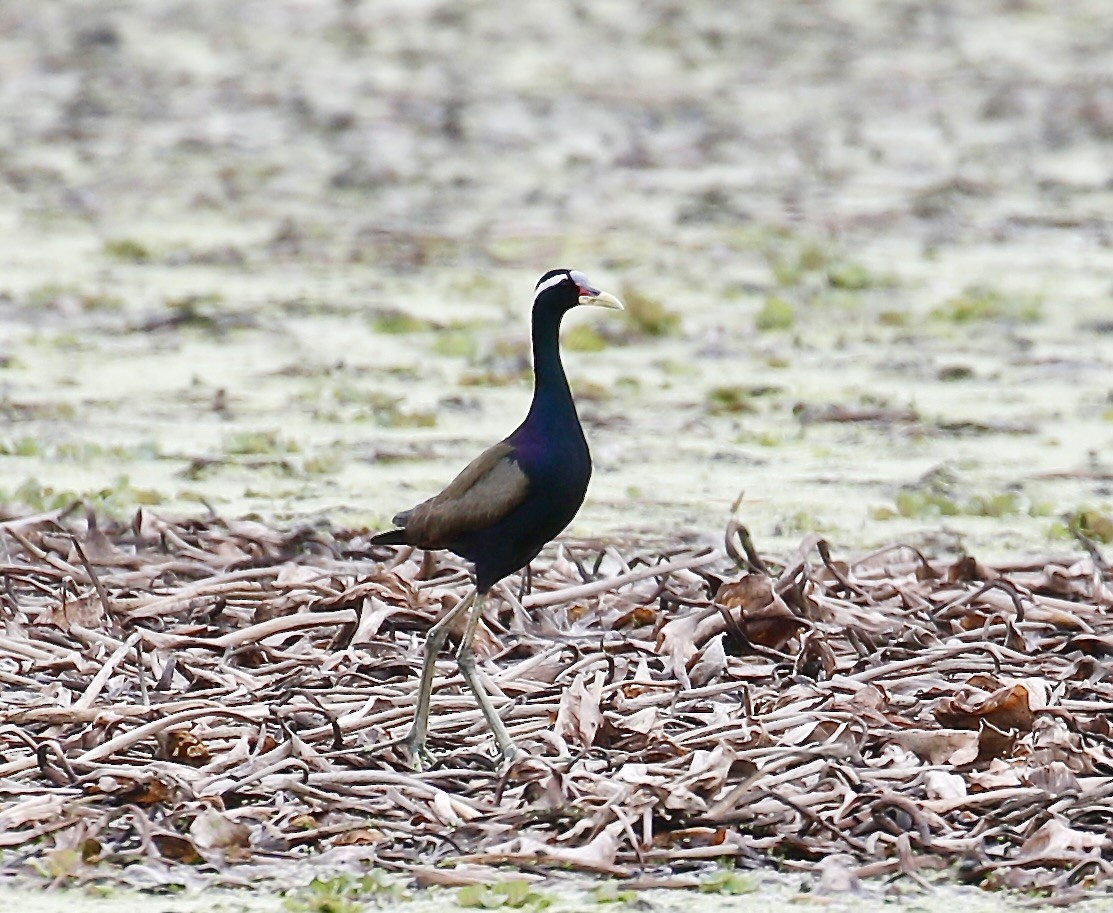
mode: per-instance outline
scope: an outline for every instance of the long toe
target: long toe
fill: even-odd
[[[510,745],[503,748],[501,753],[503,757],[504,766],[507,770],[515,764],[530,757],[529,753],[515,744],[511,743]]]

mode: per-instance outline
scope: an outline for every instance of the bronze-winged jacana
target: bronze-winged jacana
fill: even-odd
[[[374,544],[415,546],[427,549],[448,549],[473,563],[476,587],[432,627],[427,638],[415,716],[405,743],[413,764],[419,767],[429,757],[425,746],[435,662],[452,625],[470,609],[457,657],[460,672],[479,704],[504,759],[512,758],[517,750],[477,675],[472,643],[487,592],[496,582],[528,565],[543,547],[569,524],[583,502],[591,473],[590,455],[560,357],[559,333],[562,316],[577,304],[623,309],[617,297],[593,287],[581,272],[561,268],[548,272],[537,282],[532,313],[532,341],[535,382],[532,402],[526,418],[509,436],[477,457],[439,494],[393,518],[399,528],[374,536]]]

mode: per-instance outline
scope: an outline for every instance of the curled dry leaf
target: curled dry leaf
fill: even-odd
[[[101,530],[95,513],[89,512],[86,519],[86,530],[83,536],[75,533],[75,540],[81,542],[81,547],[86,559],[96,565],[111,566],[132,565],[136,563],[134,556],[128,554],[121,549]],[[76,550],[72,549],[68,559],[71,564],[80,563],[81,559]]]
[[[487,624],[481,617],[473,633],[472,647],[475,655],[481,659],[485,659],[495,655],[501,650],[501,644],[497,637],[492,633]],[[450,630],[456,643],[461,642],[465,634],[467,623],[467,613],[456,618]],[[454,606],[458,603],[460,599],[444,597],[441,601],[442,608],[439,617],[443,617]]]
[[[890,698],[883,687],[875,684],[870,684],[858,687],[849,697],[840,696],[836,703],[837,706],[875,725],[886,725],[890,722],[883,712],[889,706]]]
[[[727,663],[723,641],[725,634],[720,633],[712,638],[692,659],[688,673],[689,679],[693,687],[700,687],[712,681],[725,670]]]
[[[91,790],[102,794],[109,795],[122,804],[136,804],[142,806],[158,805],[168,802],[173,795],[173,787],[162,778],[155,776],[139,778],[107,776],[98,779]]]
[[[714,637],[737,630],[752,644],[781,649],[806,623],[794,615],[780,597],[773,593],[771,579],[763,575],[752,574],[721,585],[716,594],[715,603],[722,611],[706,610],[698,614],[672,618],[662,625],[657,634],[658,651],[668,656],[675,676],[686,688],[691,684],[687,670],[694,655]]]
[[[688,788],[709,792],[714,792],[727,782],[733,765],[737,759],[737,753],[723,741],[709,751],[699,749],[692,753],[689,768],[682,781]]]
[[[1014,684],[987,695],[983,693],[961,693],[941,701],[935,708],[934,715],[941,726],[949,728],[979,728],[985,722],[1000,730],[1012,730],[1031,731],[1034,720],[1034,715],[1030,706],[1028,690],[1023,684]]]
[[[615,629],[634,628],[656,625],[658,618],[658,612],[647,606],[638,605],[617,617],[611,627]]]
[[[373,846],[383,842],[387,838],[382,831],[372,828],[357,828],[344,831],[333,840],[334,845],[340,846],[355,845],[368,845]]]
[[[810,631],[802,637],[801,648],[796,658],[794,666],[798,673],[814,680],[829,679],[835,672],[837,668],[837,662],[834,652],[830,647],[825,636],[818,631]]]
[[[687,674],[687,664],[699,649],[696,641],[697,631],[701,626],[702,621],[697,615],[671,619],[659,628],[657,636],[657,648],[659,652],[668,657],[669,665],[674,677],[686,687],[690,685]],[[632,696],[639,685],[628,683],[624,688],[627,694]]]
[[[941,770],[929,770],[924,773],[926,795],[931,799],[957,799],[964,798],[967,794],[966,782],[961,776]]]
[[[981,765],[998,758],[1011,757],[1020,734],[1014,730],[1001,731],[988,722],[983,722],[978,732],[979,751],[975,763]]]
[[[1058,863],[1068,863],[1077,862],[1080,857],[1098,848],[1108,848],[1108,838],[1104,835],[1075,829],[1063,824],[1060,820],[1051,818],[1022,843],[1018,853],[1018,860],[1026,862]]]
[[[195,767],[204,767],[211,759],[211,755],[207,747],[190,730],[180,729],[166,731],[163,741],[163,755],[169,760]]]
[[[30,823],[54,820],[61,816],[67,803],[61,795],[38,795],[24,798],[0,811],[0,834],[21,828]]]
[[[113,613],[46,624],[80,584],[81,611],[100,611],[71,543],[86,533],[81,521],[27,521],[6,539],[0,664],[5,676],[0,732],[0,844],[18,849],[0,860],[3,876],[57,848],[98,860],[98,878],[183,880],[174,867],[206,860],[188,879],[218,878],[210,871],[255,851],[279,862],[384,860],[413,875],[427,869],[427,847],[435,845],[442,860],[576,867],[619,875],[632,865],[668,871],[710,858],[819,860],[846,854],[845,871],[888,872],[976,857],[992,878],[1019,871],[1031,886],[1049,888],[1075,853],[1094,874],[1113,864],[1099,807],[1113,788],[1113,732],[1104,659],[1113,631],[1105,570],[1092,564],[1044,574],[1039,562],[1000,568],[967,567],[946,580],[945,565],[898,548],[865,560],[812,562],[805,548],[773,584],[764,575],[739,575],[719,555],[622,555],[631,572],[583,583],[597,556],[590,546],[562,546],[557,561],[535,561],[533,604],[553,607],[525,621],[516,605],[516,581],[488,601],[488,615],[511,633],[487,644],[500,671],[491,697],[526,756],[498,773],[490,769],[490,733],[454,670],[433,689],[430,749],[442,762],[420,775],[405,766],[395,749],[409,727],[418,679],[414,661],[438,605],[453,604],[469,589],[464,564],[445,554],[368,552],[365,534],[282,531],[212,519],[173,523],[144,511],[133,529],[103,522],[107,546],[84,548]],[[1066,832],[1043,829],[1050,813]],[[846,873],[830,862],[826,878]]]
[[[946,571],[946,579],[950,582],[976,582],[994,580],[1000,576],[997,572],[983,565],[972,556],[966,555],[954,562]]]
[[[504,845],[492,847],[490,852],[495,856],[522,863],[531,862],[546,862],[588,871],[619,876],[626,876],[626,870],[615,865],[618,848],[618,835],[623,829],[621,822],[612,822],[588,842],[580,846],[570,847],[552,843],[546,843],[527,836],[517,838]]]
[[[162,856],[169,860],[190,865],[195,865],[205,861],[204,857],[191,840],[181,835],[167,832],[163,832],[152,835],[152,842]]]
[[[1023,781],[1022,770],[1013,763],[1002,759],[993,759],[981,770],[970,771],[964,774],[964,778],[969,788],[974,787],[980,791],[989,791],[999,789],[1005,789],[1022,786]]]
[[[456,797],[438,789],[433,796],[432,805],[436,815],[445,825],[457,826],[463,823],[474,820],[482,816],[482,812]]]
[[[818,866],[819,878],[814,890],[819,895],[858,894],[862,892],[861,882],[852,867],[854,859],[846,854],[833,854],[821,860]]]
[[[1113,635],[1091,635],[1083,634],[1071,638],[1064,647],[1078,650],[1090,656],[1105,659],[1113,657]]]
[[[723,584],[716,595],[716,602],[730,610],[750,642],[778,650],[783,649],[788,642],[806,623],[791,612],[782,599],[773,592],[772,580],[765,575],[749,574],[736,581]]]
[[[888,739],[917,755],[922,760],[933,765],[944,765],[961,766],[971,763],[979,756],[979,736],[976,731],[939,729],[932,730],[910,729],[891,734]]]
[[[58,601],[52,605],[46,618],[49,623],[66,632],[70,632],[74,626],[95,629],[101,626],[104,616],[103,606],[97,593],[93,592],[75,598],[70,596],[63,590]]]
[[[655,707],[646,707],[631,715],[618,717],[616,721],[618,727],[647,735],[659,726],[659,710]]]
[[[555,724],[556,731],[564,738],[587,747],[592,746],[603,719],[600,703],[606,675],[600,670],[594,676],[589,687],[583,672],[578,674],[570,686],[563,693]]]
[[[1049,764],[1028,770],[1022,779],[1030,785],[1043,789],[1051,795],[1060,796],[1071,794],[1077,795],[1082,793],[1082,787],[1076,775],[1062,761],[1053,761]]]
[[[250,830],[244,823],[235,820],[228,814],[212,808],[206,808],[193,821],[188,832],[196,847],[201,850],[240,848],[247,847],[250,839]]]
[[[288,589],[293,589],[299,585],[309,585],[320,581],[322,576],[320,570],[291,562],[285,562],[279,568],[274,580],[276,586]]]

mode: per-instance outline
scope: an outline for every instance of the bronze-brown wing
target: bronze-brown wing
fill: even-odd
[[[408,511],[404,523],[407,543],[427,548],[443,548],[469,533],[491,526],[524,501],[529,489],[529,480],[514,458],[512,447],[503,441],[487,450],[474,460],[439,494]]]

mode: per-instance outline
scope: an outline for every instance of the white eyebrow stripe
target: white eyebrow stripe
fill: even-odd
[[[569,278],[569,273],[560,273],[551,277],[543,283],[539,284],[535,292],[535,300],[544,291],[563,282]]]

